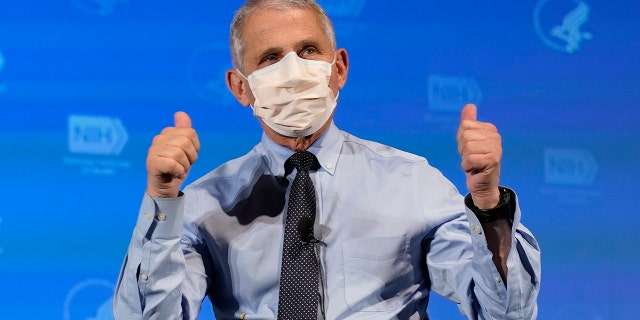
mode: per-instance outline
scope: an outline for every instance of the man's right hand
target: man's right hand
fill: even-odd
[[[186,178],[191,167],[197,159],[200,145],[196,131],[192,127],[191,118],[184,112],[176,112],[174,116],[175,127],[167,127],[158,135],[154,138],[151,146],[148,151],[148,155],[146,165],[148,174],[147,193],[152,197],[166,198],[177,197],[181,187]]]

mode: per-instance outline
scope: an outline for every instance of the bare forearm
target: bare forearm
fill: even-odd
[[[482,224],[487,242],[488,248],[493,254],[493,261],[497,269],[500,274],[504,284],[507,285],[507,273],[508,269],[506,264],[507,258],[511,248],[512,230],[511,232],[512,227],[510,222],[506,219],[502,219],[491,222]]]

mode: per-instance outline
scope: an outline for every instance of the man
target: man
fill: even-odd
[[[493,124],[476,121],[476,107],[470,104],[463,109],[457,138],[470,194],[465,198],[423,158],[354,137],[337,129],[332,119],[339,91],[346,83],[349,63],[346,49],[337,49],[332,27],[324,11],[312,0],[250,0],[237,12],[231,27],[231,48],[235,69],[227,71],[226,78],[230,90],[242,105],[252,107],[264,131],[262,141],[246,155],[225,164],[179,191],[201,147],[188,115],[179,111],[175,116],[175,127],[166,128],[154,139],[147,157],[148,183],[138,219],[116,289],[113,308],[116,319],[195,319],[205,296],[210,297],[217,319],[427,319],[426,307],[431,289],[458,304],[460,311],[470,319],[535,319],[540,272],[539,248],[532,234],[520,224],[520,213],[514,192],[499,186],[501,138]],[[315,200],[299,200],[302,188]],[[310,157],[303,161],[293,160],[302,155]]]

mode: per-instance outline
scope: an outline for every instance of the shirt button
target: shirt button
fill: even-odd
[[[501,282],[501,277],[495,277],[495,282],[497,283]]]
[[[160,213],[157,215],[157,219],[160,221],[165,221],[167,217],[166,218],[166,214],[162,213]]]
[[[145,218],[148,220],[150,220],[152,218],[152,214],[147,212],[148,213],[144,213]]]
[[[145,274],[140,274],[140,280],[146,281],[148,280],[148,276]]]
[[[328,170],[332,170],[333,169],[333,165],[330,163],[326,165],[326,167]]]

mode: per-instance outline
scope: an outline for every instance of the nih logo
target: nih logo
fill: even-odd
[[[325,0],[319,0],[320,5],[323,7],[327,14],[333,17],[358,17],[366,3],[366,0],[333,0],[329,1]]]
[[[427,91],[430,110],[438,112],[459,112],[464,105],[468,103],[478,103],[482,101],[483,97],[482,91],[476,81],[472,78],[439,74],[430,74],[427,79],[428,93]]]
[[[585,150],[577,149],[548,148],[544,150],[544,178],[546,183],[552,184],[574,186],[591,186],[597,175],[599,168],[591,152]]]
[[[119,118],[102,116],[69,115],[68,120],[68,143],[69,151],[73,153],[79,153],[99,155],[116,155],[120,154],[128,139],[127,133],[122,123]]]

